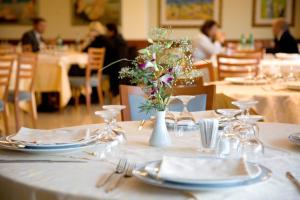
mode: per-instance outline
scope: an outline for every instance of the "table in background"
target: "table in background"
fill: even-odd
[[[71,92],[71,88],[69,80],[68,73],[71,64],[77,64],[80,66],[85,67],[88,61],[88,56],[86,53],[72,52],[55,52],[51,53],[38,53],[38,61],[36,73],[34,82],[35,86],[35,92],[58,92],[60,101],[60,108],[66,106],[72,96]]]
[[[49,199],[53,200],[66,199],[90,200],[103,199],[172,199],[176,200],[187,199],[191,197],[187,192],[165,189],[147,185],[134,178],[123,179],[119,187],[113,192],[106,194],[102,188],[96,188],[95,185],[99,177],[113,170],[112,161],[116,162],[121,157],[140,163],[161,159],[163,155],[177,155],[196,156],[200,155],[199,150],[200,138],[198,132],[187,132],[181,137],[175,137],[172,133],[172,146],[168,148],[159,148],[149,147],[148,142],[152,128],[151,122],[147,122],[143,130],[138,132],[139,122],[123,122],[119,124],[127,131],[128,143],[122,146],[106,161],[90,161],[87,163],[70,164],[62,163],[58,164],[54,163],[49,164],[45,163],[8,164],[0,163],[0,199],[21,199],[25,200],[34,199]],[[299,198],[299,193],[296,188],[285,176],[286,171],[290,171],[294,174],[296,178],[300,178],[300,147],[289,143],[288,138],[289,134],[300,131],[300,125],[272,123],[259,123],[260,137],[265,145],[283,149],[282,151],[277,149],[267,148],[267,157],[260,162],[274,172],[271,179],[266,182],[259,184],[245,187],[229,189],[218,191],[194,193],[194,196],[202,200],[209,199],[245,199],[268,199],[277,200],[286,199],[293,200]],[[70,156],[96,158],[84,152],[70,153],[52,156],[40,155],[33,155],[11,152],[1,151],[0,159],[6,158],[13,159],[17,158],[30,159],[46,158],[53,159],[61,158]],[[196,117],[204,116],[209,117],[213,116],[212,112],[200,112]],[[103,146],[99,146],[88,150],[89,152],[103,149]],[[85,127],[94,127],[100,125],[88,125]]]
[[[300,124],[300,92],[286,89],[276,90],[272,89],[271,85],[238,85],[230,84],[224,81],[221,81],[213,83],[216,84],[217,98],[215,108],[226,108],[233,107],[230,102],[234,100],[249,99],[253,99],[258,101],[258,103],[254,109],[257,114],[263,115],[266,122],[296,123]]]

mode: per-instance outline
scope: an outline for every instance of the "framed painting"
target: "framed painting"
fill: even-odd
[[[33,24],[32,23],[32,19],[38,16],[38,11],[37,0],[0,0],[0,24],[25,25]]]
[[[295,0],[253,0],[253,8],[252,25],[255,26],[271,26],[272,22],[275,18],[283,18],[287,21],[290,26],[294,26],[295,16]]]
[[[202,25],[205,20],[213,19],[221,25],[222,0],[159,0],[159,26],[184,27],[198,27]]]
[[[84,25],[88,24],[92,21],[99,21],[104,24],[110,23],[114,23],[118,25],[122,24],[121,23],[121,0],[71,0],[72,4],[71,6],[72,18],[72,24],[75,25]]]

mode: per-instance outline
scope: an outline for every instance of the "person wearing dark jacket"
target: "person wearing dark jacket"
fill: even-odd
[[[116,60],[121,60],[119,59],[127,58],[128,52],[127,44],[123,37],[118,31],[117,25],[112,23],[106,25],[107,31],[107,35],[109,39],[112,43],[113,44],[114,52],[116,52]],[[120,84],[119,76],[119,72],[121,69],[121,68],[126,66],[126,62],[119,62],[121,63],[117,63],[113,66],[110,78],[111,86],[112,94],[115,96],[119,94],[119,82]]]
[[[41,49],[44,44],[45,46],[45,42],[42,36],[46,29],[46,23],[45,19],[41,18],[37,18],[33,20],[33,29],[24,33],[21,40],[22,45],[31,45],[32,49],[33,52],[37,52]]]
[[[274,21],[272,25],[272,28],[274,36],[274,47],[272,48],[267,48],[266,51],[268,53],[274,53],[272,54],[279,53],[299,53],[297,41],[295,39],[291,34],[287,23],[284,19],[280,18]]]

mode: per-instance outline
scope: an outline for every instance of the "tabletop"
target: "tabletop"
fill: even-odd
[[[285,176],[285,171],[291,171],[298,178],[300,178],[300,147],[290,143],[287,138],[289,134],[300,132],[300,125],[273,123],[259,123],[260,134],[260,138],[266,147],[265,157],[258,162],[272,170],[273,174],[270,180],[256,185],[211,192],[204,192],[194,193],[186,191],[179,191],[160,188],[144,184],[134,178],[123,179],[119,187],[111,193],[105,193],[103,188],[96,188],[95,185],[99,177],[111,172],[115,168],[115,163],[121,158],[127,158],[132,162],[141,163],[161,159],[163,155],[176,155],[197,156],[201,155],[199,150],[200,144],[200,137],[198,133],[193,131],[184,133],[184,135],[179,137],[170,132],[172,140],[172,146],[167,148],[157,148],[149,146],[148,142],[151,132],[152,126],[151,122],[147,122],[143,130],[138,132],[139,122],[120,122],[120,124],[126,131],[128,142],[112,149],[112,151],[105,153],[106,157],[101,159],[97,156],[93,156],[96,151],[100,155],[108,146],[102,144],[82,152],[74,152],[52,155],[34,155],[4,151],[0,151],[0,159],[11,159],[20,158],[27,159],[49,158],[64,159],[76,158],[87,159],[88,163],[74,163],[70,164],[64,163],[10,163],[0,163],[0,199],[22,199],[26,200],[37,199],[49,199],[56,200],[65,199],[82,199],[86,200],[99,199],[242,199],[299,199],[299,193],[292,183]],[[197,114],[197,118],[205,117],[208,112]],[[88,127],[101,127],[102,125],[96,124],[84,126]],[[72,127],[76,129],[80,127]]]
[[[246,99],[253,99],[258,101],[258,103],[254,109],[257,113],[265,117],[265,121],[270,122],[293,123],[300,123],[300,119],[299,110],[300,102],[300,92],[295,90],[290,90],[278,85],[243,85],[231,84],[225,81],[220,81],[212,83],[216,85],[216,90],[217,94],[223,94],[231,98],[230,101],[233,99],[237,100]],[[222,99],[217,101],[226,101],[226,99]],[[219,99],[223,97],[218,96]]]

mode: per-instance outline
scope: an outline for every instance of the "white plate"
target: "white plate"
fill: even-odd
[[[230,77],[223,79],[228,82],[233,84],[244,85],[261,85],[268,84],[268,81],[266,80],[250,80],[244,77]]]
[[[300,81],[298,81],[294,82],[286,83],[286,88],[292,90],[300,90]]]
[[[195,180],[185,179],[159,178],[158,174],[160,168],[161,162],[152,162],[154,163],[149,163],[149,164],[145,166],[145,171],[147,171],[149,175],[157,179],[161,179],[161,180],[174,182],[182,184],[222,184],[235,183],[243,181],[250,179],[248,178],[254,178],[260,175],[262,171],[261,170],[258,165],[247,165],[248,170],[251,171],[251,177],[249,175],[247,176],[237,176],[225,179],[205,180]],[[220,159],[218,158],[211,158],[214,159]]]
[[[9,145],[4,144],[0,143],[0,149],[16,151],[19,151],[29,153],[55,153],[71,151],[77,151],[86,148],[91,147],[97,144],[97,142],[95,141],[91,141],[91,142],[80,145],[74,146],[55,147],[41,148],[37,148],[27,147],[23,148],[15,146]]]
[[[133,172],[133,174],[136,178],[145,183],[156,186],[161,187],[179,190],[192,191],[207,191],[225,189],[250,185],[266,181],[267,180],[271,177],[272,173],[269,169],[261,165],[258,165],[261,171],[260,175],[256,177],[250,178],[246,180],[241,180],[240,182],[236,182],[223,184],[185,184],[168,181],[163,181],[165,180],[158,179],[152,176],[145,170],[145,166],[151,163],[147,163],[144,165],[136,168]],[[256,165],[258,164],[248,163],[250,165]],[[154,161],[154,163],[160,162],[162,161]]]

